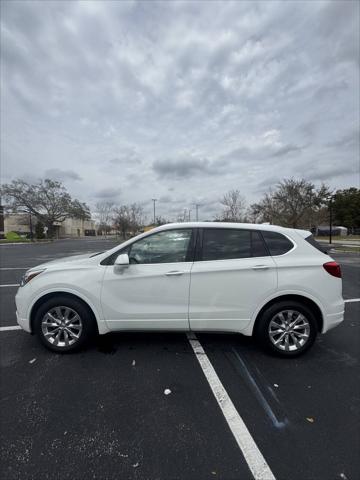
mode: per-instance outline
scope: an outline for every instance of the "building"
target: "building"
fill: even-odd
[[[346,227],[338,226],[333,225],[331,228],[331,232],[332,236],[347,236],[348,234],[348,230]],[[330,226],[326,225],[324,226],[318,226],[315,230],[315,235],[320,236],[329,236],[330,234]]]
[[[87,236],[95,236],[96,232],[94,220],[83,220],[75,218],[68,218],[63,222],[54,222],[55,234],[55,238],[73,238]],[[35,232],[36,219],[34,219],[33,215],[31,219],[29,214],[4,214],[4,230],[5,234],[12,231],[18,233],[19,235],[30,236],[30,220],[32,223],[32,231]]]

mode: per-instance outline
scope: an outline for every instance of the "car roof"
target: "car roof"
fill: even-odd
[[[179,228],[236,228],[267,231],[272,231],[286,234],[292,232],[290,231],[295,231],[299,234],[304,238],[308,237],[311,233],[310,231],[298,229],[293,229],[276,225],[264,224],[241,223],[229,222],[183,222],[179,223],[171,223],[163,225],[159,227],[155,227],[151,232]]]

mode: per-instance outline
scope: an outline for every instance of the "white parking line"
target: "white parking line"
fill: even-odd
[[[344,302],[347,303],[360,302],[360,298],[356,298],[352,299],[345,299]]]
[[[5,285],[0,285],[0,288],[9,287],[17,287],[21,284],[3,284]]]
[[[0,331],[6,331],[17,330],[21,330],[21,327],[17,325],[15,326],[10,326],[0,327]]]
[[[0,271],[5,270],[26,270],[32,267],[0,267]]]
[[[221,382],[203,348],[194,333],[188,333],[187,337],[206,378],[233,435],[255,479],[256,480],[275,480],[274,475],[255,442],[241,417],[237,411]]]

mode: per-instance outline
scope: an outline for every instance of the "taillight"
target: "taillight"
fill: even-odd
[[[324,269],[331,275],[335,277],[340,278],[342,277],[340,265],[337,262],[333,261],[332,262],[328,262],[323,264]]]

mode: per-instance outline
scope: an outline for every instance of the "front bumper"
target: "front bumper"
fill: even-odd
[[[26,318],[21,318],[17,310],[16,312],[16,316],[18,325],[25,331],[29,333],[31,333],[31,329],[29,320]]]
[[[23,288],[19,288],[15,296],[16,312],[17,323],[21,328],[27,332],[31,333],[31,329],[30,320],[28,314],[28,307],[27,298],[24,294]]]

